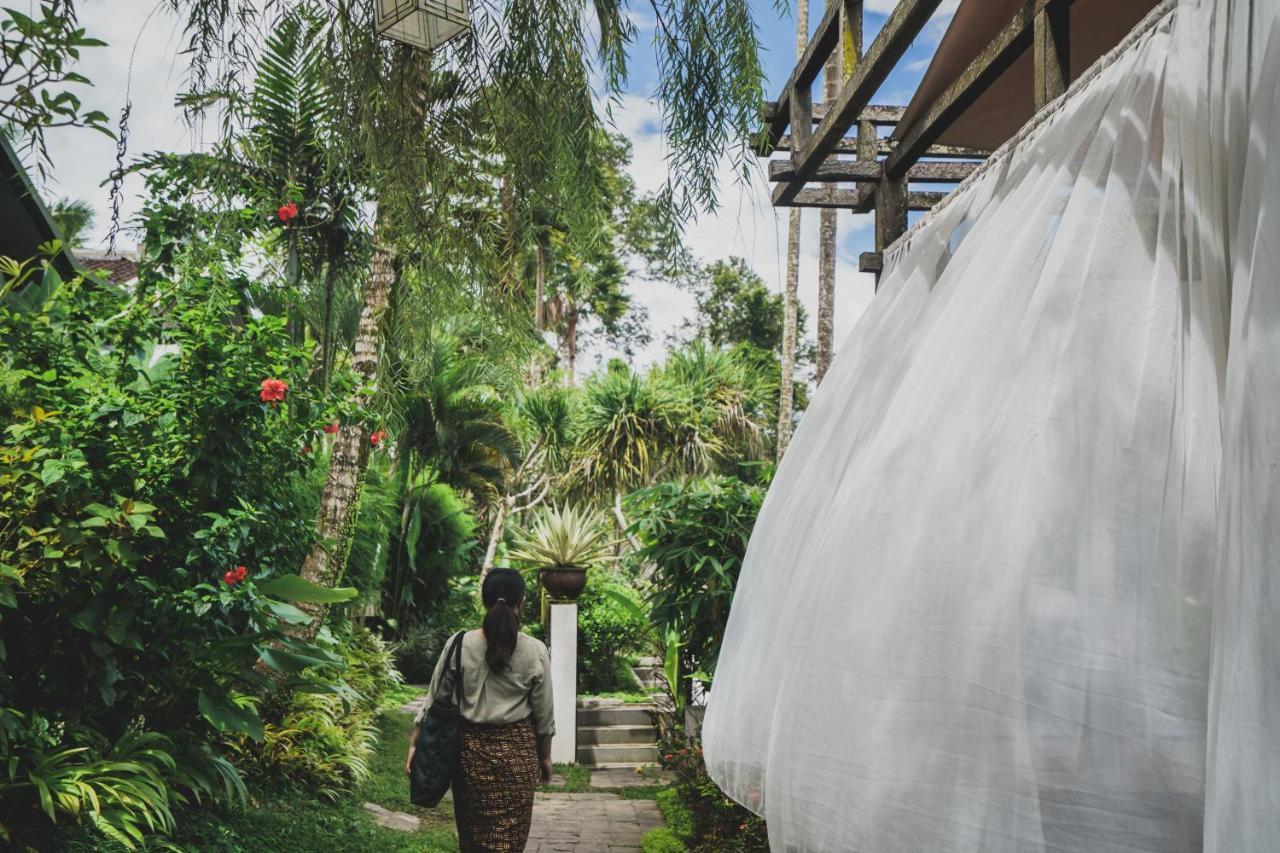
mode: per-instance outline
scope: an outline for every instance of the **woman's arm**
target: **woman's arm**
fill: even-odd
[[[530,695],[530,702],[537,734],[538,749],[541,767],[540,780],[543,785],[550,782],[552,769],[551,754],[551,745],[555,730],[555,725],[549,656],[544,645],[540,651],[541,674],[534,682]]]
[[[409,741],[409,745],[405,769],[407,775],[411,774],[412,763],[414,755],[416,751],[416,743],[420,730],[420,726],[415,724],[410,734]]]
[[[537,737],[537,742],[540,761],[540,784],[545,785],[551,783],[552,771],[551,746],[553,736],[551,735]]]

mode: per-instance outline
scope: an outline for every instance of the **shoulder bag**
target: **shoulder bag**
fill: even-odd
[[[453,695],[443,696],[433,694],[430,707],[420,726],[410,769],[410,799],[413,804],[426,807],[435,807],[450,787],[458,759],[461,721],[462,665],[462,641],[465,632],[459,632],[452,640],[446,662],[446,672],[452,660],[453,672]]]

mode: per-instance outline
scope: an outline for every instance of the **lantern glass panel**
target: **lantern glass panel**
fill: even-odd
[[[468,0],[375,0],[375,21],[377,29],[383,36],[413,45],[424,50],[431,50],[466,31],[470,27]]]

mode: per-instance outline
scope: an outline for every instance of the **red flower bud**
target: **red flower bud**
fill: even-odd
[[[333,422],[323,426],[322,429],[325,434],[336,434],[340,428],[339,422]]]
[[[223,577],[224,582],[230,586],[235,584],[238,579],[235,572],[228,570]]]
[[[371,434],[370,438],[371,444],[375,447],[379,446],[382,441],[387,437],[387,433],[382,430],[378,430]]]
[[[237,581],[243,580],[247,574],[247,569],[244,565],[240,565],[236,567],[236,568],[234,573]]]
[[[297,216],[299,210],[295,202],[288,202],[280,207],[277,212],[278,217],[282,223],[288,224],[288,222]]]

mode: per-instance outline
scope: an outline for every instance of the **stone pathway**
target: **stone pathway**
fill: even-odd
[[[540,792],[536,794],[531,833],[524,853],[640,853],[642,836],[652,829],[665,826],[655,801],[624,799],[613,793],[578,793]],[[669,774],[654,768],[614,768],[592,771],[590,784],[594,787],[614,788],[659,784],[669,781]],[[363,805],[379,824],[390,829],[413,831],[418,828],[418,817],[404,813],[391,811],[372,803]],[[416,714],[425,703],[427,697],[423,696],[404,705],[401,709],[404,713]],[[565,780],[557,774],[551,784],[563,785]],[[440,807],[451,809],[451,804],[442,803]]]
[[[611,853],[615,851],[640,851],[641,838],[648,831],[665,825],[655,802],[648,800],[627,800],[610,793],[537,793],[532,826],[526,853]]]

